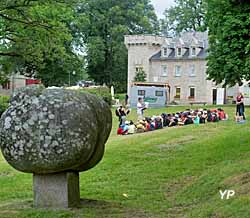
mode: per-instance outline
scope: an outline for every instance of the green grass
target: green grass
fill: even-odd
[[[250,122],[241,125],[233,122],[234,107],[223,107],[229,114],[231,119],[228,121],[195,126],[194,125],[177,128],[168,128],[151,132],[126,136],[119,136],[115,135],[118,119],[114,116],[113,130],[106,147],[105,155],[101,163],[93,169],[81,174],[80,186],[81,190],[82,207],[78,209],[66,210],[37,210],[32,207],[32,175],[20,173],[12,169],[0,156],[0,218],[27,218],[78,218],[82,217],[135,218],[139,217],[188,218],[248,218],[250,213],[250,134]],[[161,109],[150,109],[146,115],[158,114],[162,112],[172,112],[186,109],[181,106]],[[232,189],[237,193],[234,198],[227,200],[221,200],[219,190]],[[136,119],[135,109],[128,119]]]

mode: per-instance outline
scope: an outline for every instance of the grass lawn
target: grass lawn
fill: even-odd
[[[250,210],[250,121],[245,124],[237,124],[233,122],[234,107],[223,107],[230,116],[231,120],[222,122],[196,126],[194,125],[177,128],[168,128],[151,132],[126,136],[119,136],[115,134],[118,122],[115,116],[112,133],[106,146],[106,152],[103,160],[98,166],[91,170],[81,174],[80,183],[82,203],[82,207],[78,209],[66,210],[37,210],[32,207],[32,175],[20,173],[11,168],[0,155],[0,218],[27,218],[66,218],[89,217],[126,218],[149,217],[156,218],[160,217],[167,218],[249,218]],[[159,114],[161,112],[172,112],[184,109],[179,107],[158,109],[151,109],[147,111],[147,115]],[[221,200],[219,190],[227,190],[235,190],[235,196],[228,200]],[[129,119],[135,119],[136,115],[133,109]],[[246,116],[250,114],[250,109],[246,108]]]

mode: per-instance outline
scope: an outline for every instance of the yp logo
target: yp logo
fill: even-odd
[[[226,190],[224,191],[220,190],[219,193],[220,191],[220,195],[222,200],[227,199],[227,200],[234,196],[235,195],[235,191],[233,190]]]

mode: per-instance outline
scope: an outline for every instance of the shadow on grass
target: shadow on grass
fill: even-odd
[[[79,209],[88,207],[88,208],[105,209],[110,209],[115,207],[118,208],[122,209],[122,205],[118,203],[110,202],[102,200],[86,199],[80,199],[80,204]]]
[[[138,208],[125,207],[120,203],[116,202],[112,202],[100,200],[86,199],[81,199],[80,202],[80,210],[82,209],[95,211],[96,218],[97,217],[114,217],[139,218],[149,218],[154,217],[156,216],[148,212]]]
[[[34,208],[32,199],[28,199],[19,201],[17,200],[2,204],[0,204],[0,218],[24,218],[22,217],[28,218],[35,217],[40,218],[51,217],[56,218],[63,217],[68,218],[83,217],[81,216],[94,218],[96,217],[99,218],[144,218],[155,218],[158,217],[149,212],[139,208],[127,207],[118,202],[113,202],[101,200],[87,199],[81,199],[80,204],[78,208],[59,208],[61,209],[55,208]]]

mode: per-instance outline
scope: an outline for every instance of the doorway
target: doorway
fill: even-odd
[[[216,105],[217,103],[217,89],[213,89],[212,100],[213,105]]]

